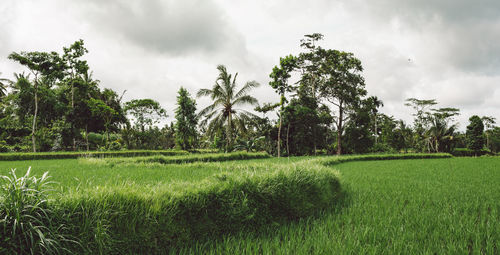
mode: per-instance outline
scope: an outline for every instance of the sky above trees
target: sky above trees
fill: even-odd
[[[183,85],[192,95],[201,88],[212,87],[217,76],[217,64],[225,64],[231,73],[238,72],[240,81],[255,80],[263,85],[254,91],[260,102],[279,102],[279,97],[268,84],[273,66],[279,64],[279,57],[300,52],[299,42],[305,34],[320,33],[325,34],[325,40],[320,43],[322,47],[352,52],[362,61],[368,93],[379,97],[385,103],[381,112],[412,122],[411,109],[403,105],[406,98],[436,99],[440,104],[436,107],[455,107],[461,109],[460,129],[464,131],[469,117],[475,114],[482,116],[487,115],[500,119],[500,9],[500,2],[493,0],[419,0],[406,1],[392,0],[366,1],[358,0],[318,1],[280,0],[273,1],[173,0],[110,0],[106,1],[90,0],[67,1],[63,0],[2,0],[0,7],[0,78],[13,78],[13,72],[21,72],[20,66],[6,58],[12,51],[56,51],[78,39],[83,39],[89,51],[87,58],[95,78],[101,80],[101,86],[111,88],[120,93],[127,89],[124,99],[149,98],[159,101],[173,121],[177,90]],[[200,109],[209,104],[208,99],[199,99]]]

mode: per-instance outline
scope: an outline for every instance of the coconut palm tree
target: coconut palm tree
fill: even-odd
[[[11,83],[11,81],[5,78],[0,78],[0,99],[4,97],[7,93],[6,88],[7,90],[7,85]],[[1,71],[0,74],[1,76]]]
[[[427,136],[430,147],[436,152],[442,152],[444,148],[446,151],[446,146],[449,141],[453,140],[453,136],[456,129],[456,125],[448,126],[446,120],[438,117],[439,116],[433,116],[431,120],[431,126],[428,132]]]
[[[233,130],[241,131],[245,131],[245,122],[256,115],[237,107],[248,105],[258,105],[257,99],[249,95],[250,90],[261,85],[255,81],[248,81],[241,89],[237,90],[236,79],[238,74],[233,75],[228,73],[225,66],[220,65],[217,67],[219,75],[212,89],[200,89],[197,94],[197,97],[208,96],[212,99],[213,103],[199,112],[198,117],[206,117],[199,123],[203,126],[208,123],[207,131],[209,132],[210,136],[225,126],[227,143],[227,151],[232,146]]]

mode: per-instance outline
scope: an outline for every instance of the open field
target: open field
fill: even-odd
[[[414,254],[499,254],[500,248],[500,158],[464,158],[352,162],[334,166],[340,171],[342,179],[341,183],[348,196],[342,206],[336,206],[332,210],[323,212],[321,216],[304,219],[278,227],[273,226],[256,233],[241,233],[237,235],[229,235],[216,242],[197,243],[181,251],[190,253],[233,254]]]
[[[67,244],[70,249],[82,252],[125,253],[143,251],[158,253],[170,248],[171,253],[283,254],[392,253],[499,253],[500,244],[500,157],[470,158],[410,159],[427,155],[410,155],[389,156],[311,157],[252,159],[253,155],[245,156],[248,160],[224,161],[233,156],[224,155],[204,156],[219,159],[224,162],[173,164],[151,160],[159,156],[110,160],[88,159],[70,159],[0,162],[0,174],[5,175],[10,168],[17,168],[20,176],[30,165],[37,176],[48,170],[56,183],[49,197],[55,213],[68,228],[65,233],[75,234],[82,246]],[[434,155],[428,157],[449,157],[445,154]],[[376,159],[396,159],[384,161],[369,161]],[[411,158],[406,160],[396,160],[401,157]],[[202,161],[207,159],[194,155]]]

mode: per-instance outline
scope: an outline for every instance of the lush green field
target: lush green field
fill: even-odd
[[[82,247],[69,245],[69,249],[89,253],[131,253],[141,251],[159,253],[169,248],[171,253],[281,254],[402,253],[472,253],[499,254],[500,243],[500,157],[470,158],[410,159],[417,157],[448,157],[448,155],[429,155],[408,154],[341,157],[251,159],[253,155],[245,156],[249,160],[225,161],[237,156],[223,155],[192,156],[197,160],[216,159],[224,162],[173,164],[158,162],[154,157],[120,160],[74,159],[0,162],[0,174],[6,174],[10,168],[17,168],[20,175],[30,166],[37,176],[48,170],[57,189],[49,195],[58,217],[71,217],[62,223],[75,226],[65,231],[77,234]],[[336,181],[338,174],[336,168],[340,173],[341,194]],[[370,161],[377,159],[397,159],[382,161]],[[396,160],[401,157],[409,159]]]
[[[500,157],[489,158],[465,158],[377,161],[349,162],[335,166],[341,173],[343,186],[347,191],[348,196],[345,202],[317,217],[304,219],[277,227],[271,226],[258,233],[241,233],[237,235],[228,235],[218,241],[196,243],[182,250],[181,252],[221,254],[370,254],[500,254]]]

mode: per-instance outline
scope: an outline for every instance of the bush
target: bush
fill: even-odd
[[[470,157],[486,155],[491,154],[488,150],[483,149],[479,151],[475,151],[467,148],[456,148],[450,153],[454,156],[461,157]]]
[[[0,152],[9,152],[10,150],[9,146],[4,142],[6,141],[0,141]]]

